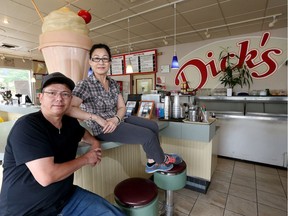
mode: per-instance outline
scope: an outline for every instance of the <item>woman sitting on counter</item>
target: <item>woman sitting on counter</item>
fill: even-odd
[[[91,128],[93,135],[99,140],[104,141],[119,142],[127,144],[140,144],[142,145],[148,159],[145,171],[148,173],[153,173],[157,171],[167,171],[173,168],[173,164],[178,164],[182,162],[182,158],[175,154],[165,154],[160,145],[158,134],[159,130],[156,122],[146,119],[134,116],[129,117],[124,119],[126,111],[125,103],[118,86],[117,82],[107,75],[111,62],[111,52],[109,47],[104,44],[96,44],[92,46],[89,55],[90,58],[89,63],[94,73],[89,76],[89,77],[79,82],[75,87],[73,91],[73,97],[70,110],[66,113],[69,115],[82,120],[85,120],[89,128]]]

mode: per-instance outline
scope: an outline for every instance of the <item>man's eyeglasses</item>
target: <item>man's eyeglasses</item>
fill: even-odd
[[[47,96],[51,98],[56,98],[59,94],[63,99],[67,99],[71,97],[72,95],[72,94],[68,92],[64,92],[50,91],[43,91],[43,93],[47,94]]]
[[[110,58],[108,58],[104,57],[104,58],[95,57],[90,59],[94,62],[98,62],[97,63],[101,61],[104,63],[106,63],[110,62]]]

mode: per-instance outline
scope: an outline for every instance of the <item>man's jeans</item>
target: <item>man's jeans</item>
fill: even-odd
[[[62,210],[62,212],[57,216],[101,216],[126,216],[123,212],[103,198],[98,195],[88,191],[79,187],[77,187],[73,195],[69,200]]]

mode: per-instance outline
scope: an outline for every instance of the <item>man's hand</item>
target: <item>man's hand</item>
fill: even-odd
[[[101,148],[94,148],[90,147],[92,148],[85,154],[82,156],[86,158],[87,164],[91,164],[89,165],[94,166],[100,163],[101,161],[102,156],[102,152]]]

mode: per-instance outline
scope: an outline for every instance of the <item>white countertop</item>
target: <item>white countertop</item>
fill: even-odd
[[[0,104],[0,111],[12,113],[25,114],[33,113],[34,112],[38,112],[36,111],[40,110],[40,106],[24,105],[17,105],[19,104],[13,105],[8,105]]]

